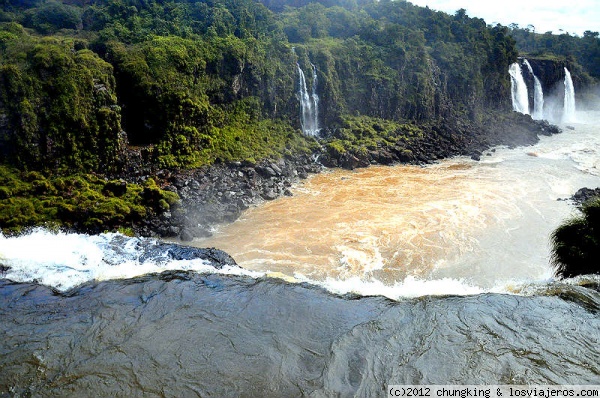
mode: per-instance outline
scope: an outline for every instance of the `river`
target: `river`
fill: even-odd
[[[294,194],[248,210],[240,220],[217,229],[211,238],[193,242],[199,246],[214,246],[228,251],[243,268],[212,269],[201,261],[140,261],[141,240],[109,233],[95,236],[37,231],[15,238],[0,237],[1,262],[10,267],[0,280],[0,396],[314,396],[383,396],[386,384],[597,384],[600,380],[600,277],[590,276],[562,281],[554,280],[549,259],[548,234],[576,210],[568,199],[578,188],[600,186],[600,114],[579,112],[574,128],[525,148],[496,148],[477,162],[467,158],[450,159],[427,167],[400,166],[324,172],[294,187]]]
[[[216,230],[212,238],[195,241],[195,245],[220,248],[228,252],[246,269],[277,273],[303,281],[316,282],[334,291],[367,294],[383,294],[393,299],[428,294],[465,294],[489,291],[509,291],[519,284],[548,281],[553,275],[549,262],[549,234],[563,221],[574,213],[574,206],[567,199],[581,187],[597,187],[600,182],[600,135],[598,115],[581,113],[579,118],[588,122],[577,124],[560,135],[542,138],[538,145],[514,149],[500,148],[489,151],[479,162],[466,158],[454,158],[427,167],[409,166],[376,166],[353,171],[335,170],[317,175],[296,188],[293,197],[286,197],[249,210],[237,221]]]

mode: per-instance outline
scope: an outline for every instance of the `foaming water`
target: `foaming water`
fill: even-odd
[[[563,281],[549,280],[547,233],[574,209],[568,202],[556,200],[571,195],[579,186],[598,186],[595,130],[576,124],[573,131],[545,139],[534,147],[512,150],[500,149],[480,162],[456,158],[426,168],[398,167],[322,174],[295,188],[294,198],[282,198],[251,210],[240,221],[221,229],[212,240],[197,241],[200,246],[219,244],[253,272],[237,268],[215,270],[202,260],[174,261],[154,250],[159,242],[110,234],[93,236],[35,231],[19,237],[0,238],[0,396],[246,396],[277,397],[386,396],[385,386],[392,384],[462,384],[577,385],[598,383],[599,368],[600,276],[586,276]],[[44,285],[65,291],[81,283],[103,280],[60,294]],[[407,298],[432,294],[453,296]]]
[[[384,295],[393,298],[431,294],[472,294],[493,291],[516,292],[518,286],[552,280],[552,269],[549,263],[549,234],[576,210],[566,199],[583,186],[596,187],[600,183],[600,142],[593,114],[580,116],[592,123],[581,123],[557,136],[545,137],[535,146],[515,149],[499,148],[483,156],[480,162],[465,158],[455,158],[426,167],[406,166],[379,166],[353,171],[335,170],[315,176],[295,188],[294,196],[279,199],[249,210],[240,220],[219,229],[212,238],[195,241],[197,246],[214,246],[230,253],[242,267],[262,272],[273,271],[323,285],[335,292]]]
[[[188,270],[203,273],[218,273],[259,277],[262,273],[227,266],[217,271],[210,263],[201,259],[185,260],[174,260],[159,256],[145,259],[143,255],[148,247],[156,245],[157,241],[149,239],[130,238],[120,234],[109,233],[92,236],[84,234],[55,233],[42,229],[37,229],[29,233],[16,237],[5,237],[0,234],[0,261],[2,265],[9,268],[1,276],[16,282],[35,282],[50,286],[61,291],[66,291],[86,282],[128,278],[170,270]]]
[[[490,292],[528,294],[532,285],[544,285],[553,280],[549,259],[548,235],[576,210],[566,199],[582,187],[600,186],[600,138],[598,134],[599,114],[579,112],[574,128],[552,137],[543,137],[538,145],[516,149],[498,148],[484,155],[479,163],[467,158],[455,158],[425,167],[407,166],[371,167],[354,171],[334,170],[317,175],[294,188],[294,196],[279,199],[248,210],[240,220],[222,227],[210,238],[193,242],[195,246],[219,248],[229,253],[242,267],[217,270],[202,260],[178,260],[144,257],[144,250],[158,242],[147,239],[129,238],[119,234],[95,235],[53,233],[40,229],[18,237],[0,237],[0,262],[3,266],[0,276],[18,282],[37,282],[65,291],[86,282],[128,278],[170,270],[187,270],[203,273],[241,274],[253,277],[273,276],[290,281],[318,284],[335,293],[354,293],[367,296],[380,295],[395,299],[428,295],[468,295]]]

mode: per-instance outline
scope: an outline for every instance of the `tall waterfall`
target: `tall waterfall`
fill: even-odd
[[[544,114],[543,116],[544,98],[543,91],[541,83],[538,78],[534,73],[532,68],[529,62],[525,58],[524,62],[534,79],[534,109],[532,115],[533,119],[539,120],[543,119]]]
[[[509,68],[509,73],[511,77],[511,90],[512,98],[513,110],[525,114],[529,114],[529,108],[527,87],[523,77],[521,68],[518,63],[512,63]]]
[[[319,98],[317,94],[317,73],[315,65],[311,64],[312,68],[312,85],[310,93],[309,93],[304,73],[299,64],[297,62],[297,67],[299,75],[299,91],[298,95],[300,100],[301,110],[301,119],[302,131],[307,135],[314,136],[318,134],[320,130],[318,120],[318,112]]]
[[[569,71],[565,66],[565,77],[564,82],[565,90],[564,101],[563,122],[575,122],[575,95],[573,82]]]

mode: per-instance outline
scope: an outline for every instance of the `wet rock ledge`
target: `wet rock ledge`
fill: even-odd
[[[581,207],[585,203],[591,200],[600,198],[600,188],[593,189],[585,187],[580,189],[570,198],[577,206]]]

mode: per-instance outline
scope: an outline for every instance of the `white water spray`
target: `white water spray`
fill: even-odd
[[[513,110],[525,114],[529,114],[529,110],[528,97],[527,87],[523,77],[521,68],[518,63],[511,64],[509,69],[509,73],[511,77],[511,90],[512,98]]]
[[[312,83],[311,92],[309,93],[304,73],[297,62],[297,67],[299,75],[299,96],[301,108],[301,120],[302,130],[306,135],[315,136],[319,133],[320,130],[318,120],[318,110],[319,98],[317,94],[317,74],[315,65],[311,64],[313,72],[312,77]]]
[[[541,83],[538,78],[534,73],[532,68],[529,62],[525,58],[524,62],[534,79],[534,108],[532,116],[534,120],[539,120],[543,119],[543,115],[544,99],[543,91]]]
[[[36,229],[28,234],[15,237],[5,237],[0,233],[0,243],[1,263],[7,270],[0,270],[0,278],[6,278],[16,282],[36,282],[53,287],[58,290],[65,291],[92,280],[100,281],[114,279],[130,278],[142,275],[170,270],[190,270],[200,273],[215,273],[261,277],[264,273],[248,271],[238,267],[226,266],[221,269],[217,269],[203,259],[181,260],[169,259],[165,252],[144,258],[145,248],[153,249],[159,243],[155,240],[140,238],[130,238],[120,234],[108,233],[97,235],[55,233],[40,229]]]
[[[575,104],[575,95],[573,82],[569,71],[565,66],[565,77],[564,82],[565,90],[564,101],[563,120],[562,118],[563,123],[571,122],[575,122],[575,113],[576,109]]]

